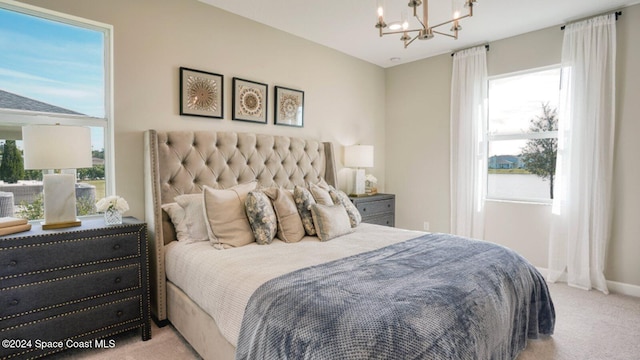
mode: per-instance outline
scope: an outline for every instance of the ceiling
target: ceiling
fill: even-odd
[[[478,0],[474,8],[474,16],[461,21],[462,28],[458,40],[438,35],[430,40],[417,40],[405,49],[398,35],[386,35],[381,39],[375,26],[377,20],[375,0],[198,0],[200,1],[320,44],[383,67],[389,67],[509,37],[552,26],[559,25],[640,2],[636,0]],[[430,16],[429,22],[433,24],[448,20],[451,12],[451,1],[431,0],[429,7]],[[385,0],[385,22],[400,20],[400,15],[407,7],[408,0]],[[443,32],[448,32],[448,26],[440,28]]]

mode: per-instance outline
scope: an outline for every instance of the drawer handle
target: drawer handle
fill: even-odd
[[[10,266],[15,266],[17,265],[17,261],[13,260],[12,259],[9,263]]]
[[[115,280],[116,285],[117,284],[121,282],[121,277],[117,277]]]
[[[121,246],[119,245],[121,244],[115,244],[113,247],[114,250],[119,250]]]
[[[124,313],[122,310],[118,310],[116,313],[116,315],[117,317],[121,317]]]
[[[17,299],[13,299],[10,303],[11,306],[15,306],[19,304],[19,300]]]
[[[366,212],[366,208],[362,208],[364,209],[361,211]]]
[[[391,206],[391,204],[388,204],[387,207],[390,208]]]

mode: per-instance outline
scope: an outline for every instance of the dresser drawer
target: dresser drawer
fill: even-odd
[[[356,203],[356,207],[360,212],[363,217],[373,216],[378,214],[393,213],[395,206],[395,201],[392,197],[391,199],[361,202]]]
[[[37,340],[54,342],[80,338],[99,331],[141,321],[142,317],[141,296],[128,298],[52,317],[47,318],[0,330],[0,339],[14,339],[31,340],[33,345]],[[18,358],[29,357],[28,353],[36,349],[10,349],[0,348],[0,357],[13,358],[16,353],[27,352],[16,357]]]
[[[135,257],[140,257],[140,245],[136,232],[107,235],[98,235],[89,237],[67,236],[72,233],[61,234],[57,239],[52,236],[50,241],[36,243],[32,244],[28,243],[23,245],[15,242],[13,246],[6,248],[0,248],[0,264],[2,268],[0,272],[0,280],[18,276],[76,267],[85,265]]]
[[[141,287],[141,271],[139,263],[90,272],[39,282],[30,283],[18,286],[0,289],[0,321],[17,316],[35,313],[40,311],[63,306],[99,297],[117,293]]]
[[[366,217],[363,217],[362,221],[366,223],[381,225],[393,227],[395,226],[394,221],[394,215],[392,214],[387,214],[383,215],[379,215]]]

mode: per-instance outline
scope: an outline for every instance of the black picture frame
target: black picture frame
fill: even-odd
[[[268,102],[268,85],[254,81],[233,77],[233,84],[232,119],[242,121],[267,124]]]
[[[302,127],[304,126],[304,91],[277,86],[275,86],[274,107],[274,121],[275,125]]]
[[[220,74],[197,70],[184,67],[180,67],[180,115],[196,116],[222,119],[224,115],[224,76]]]

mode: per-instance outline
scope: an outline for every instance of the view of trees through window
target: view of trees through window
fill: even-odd
[[[107,172],[110,156],[105,151],[110,125],[110,86],[108,76],[109,70],[111,26],[106,25],[20,4],[0,0],[0,217],[11,216],[26,218],[32,220],[44,218],[43,207],[42,183],[43,173],[56,170],[25,170],[24,165],[22,137],[22,127],[30,125],[69,125],[90,127],[93,166],[85,169],[67,170],[75,173],[77,180],[76,188],[77,212],[79,216],[95,213],[95,201],[107,195],[109,176]]]
[[[547,202],[553,199],[558,136],[558,106],[560,94],[560,67],[498,77],[489,80],[488,151],[488,179],[487,198],[494,199]]]

